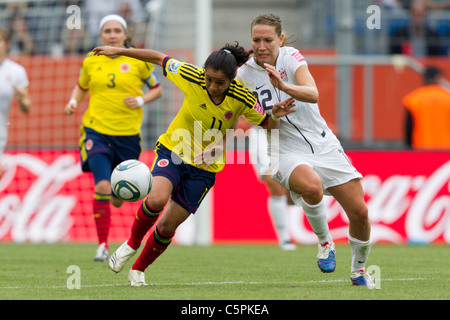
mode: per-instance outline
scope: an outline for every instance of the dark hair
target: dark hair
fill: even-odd
[[[426,67],[423,73],[423,77],[425,84],[436,84],[438,80],[439,77],[443,75],[443,74],[442,70],[435,66],[430,66]]]
[[[248,60],[250,53],[245,50],[237,41],[235,45],[227,44],[219,50],[213,52],[207,59],[204,65],[204,69],[212,68],[215,70],[222,70],[231,81],[235,78],[237,67],[241,66]]]

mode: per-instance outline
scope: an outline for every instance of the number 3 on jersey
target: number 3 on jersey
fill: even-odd
[[[112,88],[114,88],[116,86],[115,81],[115,77],[116,77],[114,73],[110,73],[107,75],[110,82],[110,83],[107,84],[107,87]]]

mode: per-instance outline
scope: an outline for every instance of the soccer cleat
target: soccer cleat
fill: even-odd
[[[102,243],[98,246],[94,260],[95,261],[108,261],[109,257],[109,251],[107,247],[106,248],[106,243]]]
[[[126,241],[114,252],[109,260],[109,268],[113,271],[117,273],[119,273],[123,268],[126,263],[126,262],[138,251],[133,249],[127,244],[127,241]]]
[[[359,286],[366,286],[370,288],[373,287],[375,287],[375,284],[369,274],[363,270],[358,270],[360,271],[352,272],[350,278],[352,282],[352,285]]]
[[[138,270],[134,270],[130,269],[128,277],[128,281],[130,282],[131,286],[147,286],[147,284],[145,282],[145,276],[144,272]]]
[[[333,242],[327,242],[322,245],[320,243],[318,246],[319,248],[319,252],[317,257],[318,259],[317,261],[319,269],[324,273],[329,273],[334,272],[336,267],[335,252],[335,246]]]

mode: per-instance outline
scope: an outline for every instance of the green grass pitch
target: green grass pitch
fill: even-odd
[[[174,244],[151,266],[146,271],[146,281],[150,286],[137,288],[129,286],[127,276],[134,257],[120,274],[116,274],[109,270],[106,263],[93,261],[96,244],[24,244],[0,243],[0,300],[180,300],[184,301],[205,300],[320,300],[324,299],[339,300],[448,300],[450,296],[450,247],[446,245],[415,246],[411,245],[374,245],[367,265],[374,267],[377,273],[379,288],[370,290],[362,287],[353,287],[349,279],[351,254],[347,244],[336,245],[337,270],[332,274],[324,274],[319,271],[316,262],[317,246],[299,245],[295,251],[281,251],[276,245],[215,245],[206,247],[198,246],[187,247]],[[113,244],[111,248],[111,253],[120,245]]]

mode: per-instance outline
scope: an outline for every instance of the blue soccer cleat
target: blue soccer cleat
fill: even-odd
[[[324,273],[329,273],[334,272],[336,267],[335,252],[335,246],[333,242],[326,242],[326,243],[318,245],[319,249],[319,252],[317,257],[318,259],[317,261],[319,269]]]
[[[363,270],[358,270],[360,271],[352,272],[350,278],[352,282],[352,285],[359,286],[365,286],[369,288],[371,288],[375,287],[375,284],[368,273]]]

